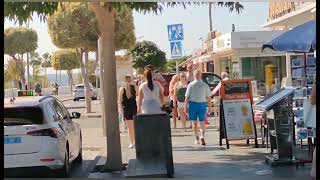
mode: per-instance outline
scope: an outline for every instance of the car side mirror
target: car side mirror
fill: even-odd
[[[77,119],[80,118],[81,114],[82,113],[76,112],[72,112],[72,117],[73,119]]]

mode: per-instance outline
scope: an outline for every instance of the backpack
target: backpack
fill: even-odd
[[[184,102],[185,100],[185,96],[187,88],[179,88],[177,92],[177,101],[180,102]]]

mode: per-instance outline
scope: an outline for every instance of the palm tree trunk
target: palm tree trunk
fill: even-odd
[[[73,91],[72,86],[72,80],[73,82],[72,77],[72,70],[67,70],[68,78],[68,84],[70,87],[70,92],[72,95],[72,89]]]
[[[44,86],[45,87],[47,87],[48,86],[47,81],[45,81]],[[43,69],[45,70],[44,74],[45,72],[45,77],[47,77],[46,71],[46,67]]]
[[[121,148],[119,126],[118,120],[117,93],[116,66],[114,54],[114,37],[115,17],[115,13],[110,3],[105,3],[104,7],[100,6],[100,2],[90,2],[90,6],[93,10],[97,18],[98,22],[99,29],[101,33],[101,59],[99,59],[103,61],[103,86],[109,88],[103,88],[104,103],[105,115],[106,113],[105,120],[107,135],[107,160],[105,166],[106,169],[115,170],[122,170],[122,163]]]
[[[27,53],[27,85],[28,89],[32,88],[28,86],[30,86],[30,78],[29,65],[30,67],[29,62],[29,53]]]
[[[209,27],[210,25],[209,29],[210,27],[210,31],[211,33],[213,29],[212,26],[212,2],[209,2]]]

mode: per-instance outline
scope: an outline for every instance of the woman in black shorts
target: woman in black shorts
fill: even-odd
[[[118,100],[118,105],[119,113],[122,113],[123,115],[128,128],[128,133],[129,141],[130,143],[129,148],[133,148],[135,144],[134,127],[133,120],[133,116],[137,114],[136,94],[136,90],[135,86],[131,84],[131,77],[129,76],[125,76],[125,83],[123,87],[120,87],[119,91]]]

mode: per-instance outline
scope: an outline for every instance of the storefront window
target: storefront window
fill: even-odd
[[[220,63],[220,73],[224,72],[226,67],[230,68],[229,69],[229,75],[231,75],[232,74],[231,61],[230,59],[224,59],[226,60],[222,60]]]
[[[242,78],[244,79],[248,78],[257,81],[257,83],[258,93],[263,96],[265,96],[267,92],[267,88],[266,79],[267,78],[269,87],[271,85],[269,84],[274,84],[273,87],[275,86],[276,89],[279,89],[282,78],[286,77],[286,67],[285,56],[272,56],[270,57],[245,57],[241,58],[242,72]],[[267,75],[268,77],[266,77],[266,70],[268,71]]]
[[[207,72],[214,72],[214,64],[212,62],[208,62],[207,65]]]
[[[229,78],[236,79],[238,76],[239,78],[239,63],[235,62],[233,63],[232,64],[231,73],[231,77]]]

